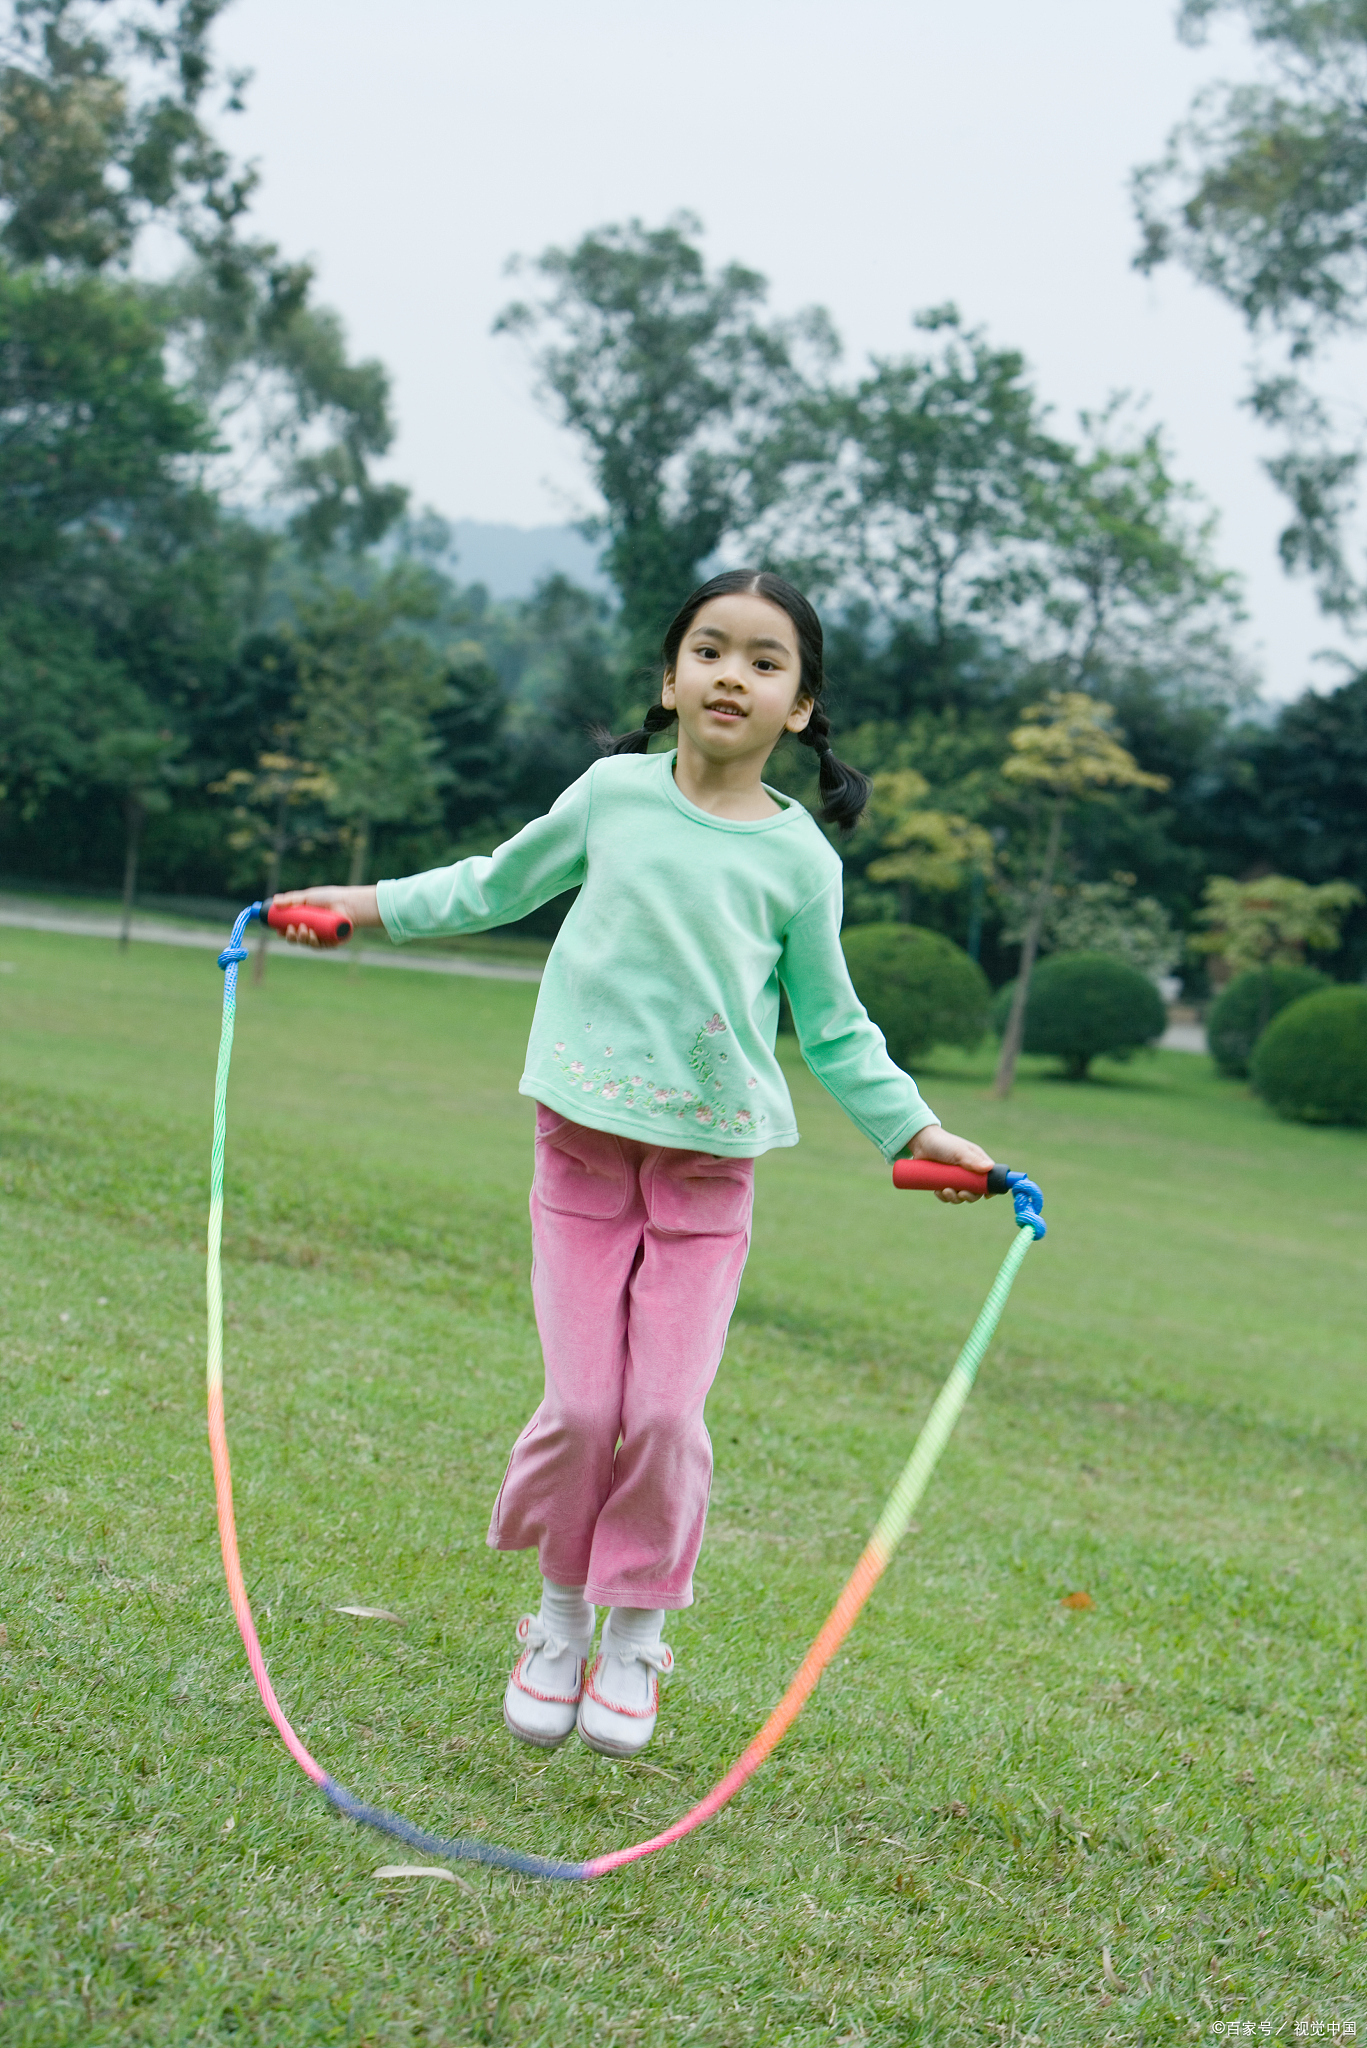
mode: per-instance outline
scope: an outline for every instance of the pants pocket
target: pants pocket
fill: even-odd
[[[533,1192],[543,1207],[551,1211],[603,1222],[620,1216],[628,1200],[628,1173],[621,1147],[615,1135],[582,1127],[540,1105],[538,1109]]]
[[[748,1231],[752,1211],[754,1164],[750,1158],[736,1159],[662,1148],[642,1169],[642,1191],[651,1225],[663,1235],[736,1235]]]

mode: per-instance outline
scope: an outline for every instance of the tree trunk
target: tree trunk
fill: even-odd
[[[126,949],[130,941],[131,921],[136,890],[141,832],[145,817],[145,809],[140,796],[130,792],[125,799],[125,817],[126,841],[120,940],[120,949]]]
[[[279,797],[267,874],[266,897],[271,898],[278,889],[285,839],[285,820],[287,797],[283,794]],[[260,986],[265,979],[269,932],[266,924],[261,922],[253,964],[252,986]]]
[[[347,886],[356,887],[363,885],[369,857],[371,832],[369,818],[359,821],[352,834],[350,872]]]
[[[993,1087],[993,1094],[1000,1099],[1010,1094],[1024,1035],[1025,1015],[1031,977],[1059,848],[1065,799],[1061,797],[1056,800],[1050,824],[1041,874],[1024,939],[1016,984]]]
[[[976,865],[970,873],[969,916],[966,948],[968,955],[976,964],[980,958],[985,880],[983,870]]]

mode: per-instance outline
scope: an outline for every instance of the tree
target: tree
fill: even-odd
[[[1199,691],[1228,701],[1252,694],[1227,638],[1242,615],[1236,579],[1213,560],[1214,518],[1201,510],[1195,491],[1173,477],[1161,432],[1127,417],[1124,401],[1116,400],[1099,415],[1081,415],[1082,441],[1043,478],[1036,516],[1042,538],[1033,602],[1023,608],[1021,641],[1064,688],[1095,690],[1126,676],[1144,675],[1189,697]]]
[[[123,809],[125,848],[120,937],[120,948],[128,947],[143,830],[149,815],[166,811],[171,805],[170,789],[176,779],[178,759],[184,749],[184,739],[167,728],[154,725],[149,719],[136,725],[111,725],[101,732],[91,751],[91,779],[115,791]]]
[[[1145,773],[1116,736],[1112,708],[1076,691],[1051,693],[1042,703],[1030,708],[1010,736],[1011,754],[1001,770],[1005,778],[1037,793],[1048,805],[1046,840],[1034,887],[1034,899],[1024,934],[1015,990],[1004,1034],[994,1086],[996,1096],[1009,1096],[1022,1043],[1030,982],[1060,846],[1065,811],[1070,803],[1090,801],[1104,788],[1165,788],[1167,779]]]
[[[881,852],[865,871],[874,884],[895,884],[899,894],[898,915],[903,923],[910,921],[912,887],[939,893],[957,890],[969,873],[990,874],[995,850],[990,832],[961,815],[924,806],[930,785],[916,770],[902,768],[874,774],[865,827],[876,833]]]
[[[1237,13],[1246,22],[1266,68],[1261,80],[1217,84],[1200,95],[1159,161],[1137,171],[1133,187],[1143,241],[1136,262],[1146,273],[1173,259],[1238,309],[1251,335],[1272,343],[1280,356],[1258,368],[1247,402],[1256,415],[1284,432],[1284,449],[1265,465],[1293,508],[1278,545],[1285,568],[1311,576],[1324,610],[1350,619],[1367,605],[1367,582],[1351,562],[1345,530],[1355,507],[1362,452],[1354,429],[1342,426],[1342,412],[1307,382],[1306,370],[1329,343],[1362,330],[1367,309],[1367,13],[1360,0],[1186,0],[1179,11],[1179,33],[1197,43],[1217,13]]]
[[[299,604],[299,624],[292,632],[303,717],[301,749],[329,777],[333,792],[329,804],[351,852],[349,880],[353,886],[366,880],[375,827],[402,821],[410,825],[435,819],[439,784],[438,741],[429,722],[443,700],[443,668],[437,653],[415,628],[437,617],[441,593],[431,577],[400,563],[367,590],[327,584]]]
[[[1182,957],[1183,940],[1160,903],[1150,896],[1137,896],[1132,875],[1118,873],[1107,881],[1075,883],[1055,891],[1045,915],[1039,944],[1055,952],[1083,952],[1120,960],[1155,981],[1171,973]]]
[[[794,393],[772,438],[756,452],[757,536],[764,551],[789,561],[806,580],[869,596],[887,616],[917,619],[940,657],[966,623],[1002,618],[1032,580],[1032,543],[1040,537],[1037,509],[1051,471],[1068,460],[1066,449],[1044,432],[1043,415],[1018,351],[992,348],[978,329],[965,329],[954,306],[917,315],[917,328],[944,337],[935,353],[874,360],[870,373],[851,388],[832,386]]]
[[[1243,882],[1220,876],[1210,877],[1199,921],[1208,928],[1191,942],[1197,949],[1219,956],[1232,976],[1259,969],[1262,983],[1255,1039],[1273,1015],[1273,967],[1302,966],[1307,949],[1329,953],[1338,947],[1342,916],[1363,901],[1362,892],[1348,882],[1336,881],[1314,886],[1275,873]]]
[[[603,509],[582,530],[606,541],[604,562],[618,589],[633,668],[652,666],[664,627],[742,512],[748,447],[759,438],[796,381],[795,353],[805,342],[824,357],[834,347],[823,315],[765,325],[758,316],[768,288],[760,274],[734,263],[711,273],[697,244],[701,223],[684,212],[654,230],[637,220],[587,233],[573,249],[548,248],[532,267],[543,287],[539,300],[514,302],[499,315],[494,331],[520,335],[532,344],[542,396],[582,445]]]
[[[256,183],[255,172],[238,168],[204,122],[204,101],[221,86],[225,110],[240,110],[244,78],[219,79],[213,59],[211,33],[226,0],[10,0],[9,23],[0,40],[0,255],[24,272],[79,280],[116,272],[156,319],[231,469],[218,480],[272,486],[290,507],[294,527],[305,543],[321,549],[342,538],[360,546],[378,537],[403,508],[403,490],[373,482],[367,465],[390,445],[386,375],[378,363],[349,364],[336,315],[310,304],[313,271],[240,232]],[[127,272],[149,227],[169,232],[185,251],[186,266],[166,285],[132,285]]]

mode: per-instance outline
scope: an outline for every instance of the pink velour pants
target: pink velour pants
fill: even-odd
[[[487,1542],[501,1551],[537,1548],[542,1575],[563,1586],[581,1586],[596,1605],[675,1609],[692,1604],[692,1572],[702,1541],[712,1470],[712,1450],[702,1413],[720,1360],[748,1249],[754,1161],[650,1145],[582,1127],[539,1104],[532,1193],[533,1298],[545,1363],[545,1396],[514,1445],[493,1513]]]

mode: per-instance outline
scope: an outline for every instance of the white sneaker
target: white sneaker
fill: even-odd
[[[583,1681],[577,1719],[578,1732],[587,1745],[601,1753],[616,1756],[634,1756],[648,1744],[655,1730],[659,1701],[659,1679],[673,1672],[673,1651],[663,1643],[617,1646],[612,1637],[610,1617],[604,1628],[599,1652]]]
[[[524,1647],[510,1676],[503,1704],[505,1724],[518,1739],[538,1747],[555,1747],[574,1729],[584,1680],[585,1657],[567,1640],[553,1636],[539,1616],[528,1614],[519,1621],[515,1634]]]

